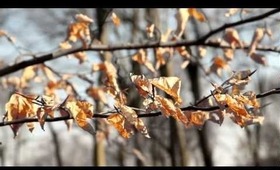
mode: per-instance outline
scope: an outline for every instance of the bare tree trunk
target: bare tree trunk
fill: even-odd
[[[1,166],[4,166],[5,164],[5,147],[1,145],[3,144],[0,144],[0,156],[1,162]]]
[[[57,166],[63,166],[63,163],[60,152],[61,148],[60,150],[60,145],[59,140],[57,134],[54,129],[52,124],[51,123],[47,124],[49,125],[50,130],[53,140],[55,152],[55,156],[57,164]]]
[[[170,146],[169,151],[171,159],[171,165],[174,166],[178,166],[176,165],[183,166],[187,166],[188,164],[188,157],[186,151],[187,146],[186,142],[186,138],[184,129],[181,126],[175,119],[171,118],[169,120],[170,134],[169,132]],[[160,68],[160,72],[161,76],[172,76],[172,72],[173,68],[172,67],[172,63],[167,61],[167,64],[163,66]],[[159,28],[161,28],[160,23],[161,25],[161,23],[159,19],[159,12],[154,9],[150,9],[148,10],[148,14],[153,20],[155,25]],[[176,159],[178,157],[180,158],[180,162],[177,162]],[[179,150],[179,155],[178,153]]]
[[[93,165],[98,166],[105,166],[106,164],[106,153],[104,139],[100,140],[97,140],[96,136],[94,136],[94,142],[93,161]],[[106,44],[107,42],[108,34],[106,30],[104,32],[104,26],[105,20],[108,15],[108,12],[110,12],[106,9],[97,8],[96,10],[97,18],[98,32],[97,37],[101,42]],[[105,52],[101,57],[100,55],[101,60],[104,61],[110,61],[111,59],[111,55],[109,52]],[[101,102],[97,101],[95,101],[96,105],[96,112],[100,112],[103,110],[103,106]],[[98,130],[101,128],[99,123],[98,120],[94,123],[96,123],[96,130]],[[101,75],[98,82],[101,82]]]
[[[191,81],[191,87],[194,97],[194,101],[195,101],[199,100],[200,96],[199,79],[199,68],[197,63],[196,62],[192,62],[188,65],[187,70],[186,70],[190,77]],[[207,129],[203,127],[201,130],[197,130],[198,135],[202,153],[203,158],[205,166],[213,166],[212,155],[212,154],[208,145],[207,140]],[[192,20],[191,20],[194,27],[196,31],[195,30],[196,38],[200,37],[199,36],[199,33],[197,23]]]

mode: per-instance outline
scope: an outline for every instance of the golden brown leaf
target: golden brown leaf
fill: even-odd
[[[187,127],[188,126],[188,122],[187,118],[181,110],[180,108],[176,107],[172,101],[168,99],[162,97],[158,95],[156,95],[155,98],[156,101],[159,102],[159,106],[162,113],[167,117],[172,116],[175,120],[180,121]]]
[[[5,108],[5,109],[7,113],[7,121],[11,121],[15,120],[22,119],[29,117],[32,117],[36,115],[36,112],[33,105],[32,100],[15,93],[16,94],[12,94],[8,103],[6,103]],[[17,136],[18,132],[18,130],[22,124],[13,124],[9,126],[12,128],[15,137]],[[33,126],[29,124],[29,128],[30,126],[33,131],[32,127]]]
[[[132,129],[126,129],[125,126],[125,120],[124,116],[123,116],[120,114],[116,113],[111,115],[107,118],[108,122],[116,128],[122,137],[126,138],[130,138],[133,133]]]
[[[227,49],[222,50],[224,51],[224,57],[229,61],[231,61],[234,57],[234,50],[232,49],[227,48]]]
[[[150,83],[157,87],[158,88],[162,90],[168,94],[173,97],[177,104],[181,104],[182,102],[182,100],[180,96],[181,84],[181,79],[177,77],[161,77],[157,78],[149,79]]]
[[[248,54],[248,56],[250,56],[254,54],[256,50],[256,48],[263,38],[264,36],[265,30],[262,28],[257,28],[255,31],[255,32],[252,39],[251,43],[249,47]]]
[[[130,74],[131,81],[134,83],[138,91],[138,92],[142,97],[147,98],[151,92],[151,83],[147,80],[149,79],[146,79],[144,75],[134,75]]]
[[[87,16],[83,14],[76,14],[75,17],[78,22],[92,23],[93,21],[93,19],[92,19]]]
[[[234,49],[238,46],[242,48],[243,48],[243,44],[240,39],[239,36],[238,31],[233,28],[228,28],[225,30],[225,34],[223,38],[226,42],[230,44],[230,46]]]
[[[91,124],[87,122],[87,118],[92,118],[93,114],[93,105],[85,101],[70,101],[66,103],[66,107],[69,111],[70,113],[73,117],[78,126],[80,127],[84,130],[88,132],[93,135],[95,134],[94,128],[93,128]]]
[[[166,58],[167,58],[173,55],[174,50],[172,49],[174,48],[163,48],[159,47],[161,48],[156,48],[156,65],[155,67],[157,71],[160,67],[161,66],[166,64]],[[169,38],[170,34],[173,31],[170,29],[168,29],[165,33],[161,35],[161,42],[167,42]]]
[[[246,120],[248,119],[252,119],[252,117],[247,111],[244,105],[245,104],[241,102],[236,100],[236,99],[231,96],[227,94],[216,94],[215,97],[218,102],[224,105],[227,104],[228,106],[227,110],[229,111],[227,112],[232,112],[234,116],[232,117],[231,117],[233,121],[242,127],[245,126]]]
[[[21,82],[20,87],[23,88],[27,87],[27,83],[31,80],[34,79],[34,78],[37,74],[38,67],[36,66],[28,66],[30,67],[26,67],[23,71],[21,78],[20,77]]]
[[[250,80],[250,76],[249,76],[252,72],[249,70],[245,70],[241,71],[235,72],[228,82],[229,84],[234,85],[244,85],[248,84],[249,80]]]
[[[191,60],[184,60],[182,64],[181,63],[181,68],[184,69],[189,65],[190,61]]]
[[[156,25],[152,24],[146,27],[146,31],[148,35],[149,38],[152,38],[154,35],[154,30],[155,26]]]
[[[73,48],[72,47],[72,45],[68,42],[70,41],[63,41],[65,42],[61,42],[59,45],[60,48],[65,50]],[[76,40],[75,39],[75,41],[76,41]]]
[[[55,103],[55,95],[42,95],[41,99],[44,104],[44,107],[43,108],[45,113],[46,113],[52,118],[54,118],[54,110],[56,109],[55,106],[56,108]]]
[[[196,8],[189,8],[188,10],[189,14],[197,20],[201,22],[205,22],[206,20],[206,19],[203,13],[199,12]]]
[[[207,50],[205,47],[199,46],[198,50],[199,52],[199,56],[202,58],[206,56]]]
[[[264,65],[264,66],[267,65],[267,61],[264,55],[255,53],[252,53],[250,56],[250,58],[254,60],[256,63]]]
[[[120,95],[121,92],[117,82],[117,71],[115,67],[111,62],[105,61],[103,63],[95,64],[93,64],[92,69],[93,67],[93,71],[103,71],[105,74],[105,79],[106,77],[105,83],[104,81],[107,91],[107,93],[115,97],[118,95]]]
[[[152,64],[148,59],[147,55],[147,51],[143,49],[140,49],[136,54],[132,56],[132,60],[144,65],[151,71],[155,73],[156,72]]]
[[[214,72],[215,73],[219,76],[221,76],[221,71],[224,70],[229,70],[230,68],[226,61],[221,57],[219,56],[217,56],[212,59],[213,62],[211,66],[210,67],[210,72]]]
[[[121,21],[117,15],[113,12],[112,11],[112,15],[111,18],[114,24],[114,25],[119,26],[121,22]]]
[[[226,14],[225,12],[225,16],[228,17],[235,15],[240,9],[238,8],[230,8],[227,12]]]
[[[81,22],[92,23],[93,21],[93,19],[92,19],[87,16],[83,14],[76,14],[75,17],[77,20],[77,21]]]
[[[146,112],[149,112],[154,111],[158,109],[160,104],[157,100],[152,100],[151,98],[147,98],[142,102],[144,103],[142,103],[146,110]]]
[[[72,55],[79,60],[79,64],[81,64],[85,62],[86,60],[87,62],[87,56],[85,52],[83,51],[81,52],[77,52]]]
[[[91,39],[90,32],[89,24],[93,22],[93,20],[87,16],[82,14],[78,14],[75,16],[77,21],[73,23],[71,23],[68,27],[68,29],[66,41],[70,41],[75,42],[78,40],[80,40],[82,43],[84,48],[88,47],[87,46],[87,41],[88,43]],[[68,44],[61,44],[61,47],[68,48],[69,48]]]
[[[115,105],[118,109],[120,109],[121,114],[125,117],[126,121],[127,121],[132,124],[134,124],[136,122],[137,116],[136,112],[130,107],[122,104],[123,103],[116,102]]]
[[[91,97],[95,100],[101,101],[106,104],[107,103],[107,99],[104,91],[105,90],[104,88],[96,87],[89,87],[86,91],[89,96]]]
[[[0,38],[2,36],[6,36],[7,34],[8,33],[4,30],[0,29]]]
[[[180,8],[175,16],[177,21],[177,27],[175,33],[175,34],[178,38],[182,36],[184,31],[186,27],[186,24],[190,15],[189,12],[190,11],[186,8]]]
[[[182,47],[176,47],[177,52],[184,58],[186,59],[190,59],[191,56],[189,51],[191,50],[189,49],[188,49],[184,46],[180,46]]]
[[[146,126],[145,126],[143,121],[139,118],[138,117],[135,111],[130,107],[117,102],[116,101],[115,105],[119,110],[120,114],[125,118],[125,121],[134,126],[139,132],[145,136],[145,137],[150,138],[149,134],[148,134]]]
[[[150,138],[150,135],[148,133],[147,128],[144,124],[143,120],[142,120],[139,118],[137,118],[136,122],[134,124],[135,128],[142,134],[146,137],[149,138]]]
[[[198,110],[199,111],[184,111],[184,113],[188,119],[189,123],[195,125],[193,126],[202,127],[204,125],[205,121],[206,121],[210,118],[209,113],[209,112],[202,111]]]

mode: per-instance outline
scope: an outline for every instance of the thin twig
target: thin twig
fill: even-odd
[[[0,127],[14,124],[20,124],[30,122],[38,122],[38,119],[36,118],[26,118],[17,120],[10,121],[6,121],[0,122]],[[204,111],[213,111],[221,108],[218,106],[205,107],[191,106],[187,106],[189,107],[185,107],[179,108],[183,111],[199,110]],[[256,95],[256,98],[261,98],[269,96],[273,94],[280,94],[280,88],[276,88]],[[53,122],[71,119],[73,119],[73,117],[69,115],[67,116],[58,117],[52,118],[48,118],[44,121],[47,122]],[[117,113],[117,111],[116,110],[113,110],[105,112],[99,113],[94,114],[92,118],[105,118],[109,117],[108,113]],[[162,114],[159,110],[159,112],[154,112],[142,114],[139,114],[138,117],[154,117],[159,116]],[[227,105],[224,106],[227,107]]]

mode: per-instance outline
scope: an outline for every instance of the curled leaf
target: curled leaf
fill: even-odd
[[[149,79],[146,79],[144,75],[134,75],[130,74],[131,81],[134,83],[136,88],[137,88],[138,92],[142,97],[147,98],[151,92],[151,83],[147,80]]]
[[[158,105],[162,113],[167,117],[171,116],[176,120],[182,122],[186,127],[188,126],[188,122],[187,118],[183,113],[180,108],[176,107],[172,101],[168,99],[162,97],[156,94],[155,99],[159,104]]]
[[[95,131],[91,124],[87,122],[87,118],[92,118],[93,114],[93,105],[85,101],[71,101],[67,102],[65,107],[69,110],[69,112],[73,117],[78,126],[82,128],[84,130],[88,132],[93,135],[95,134]]]
[[[257,63],[265,66],[266,64],[267,66],[267,61],[264,55],[260,54],[252,53],[250,57],[252,59]]]
[[[12,94],[8,103],[6,103],[5,108],[5,109],[7,113],[7,121],[11,121],[15,120],[22,119],[29,117],[32,117],[36,115],[36,112],[31,99],[24,97],[23,96],[16,93],[14,94]],[[22,124],[14,124],[10,125],[10,126],[13,131],[14,135],[15,138],[18,134],[18,131],[20,127]],[[32,132],[33,128],[31,124],[28,124],[28,126]]]
[[[116,128],[122,137],[126,138],[130,138],[133,133],[132,129],[130,128],[125,128],[125,120],[124,116],[121,115],[116,113],[111,115],[107,118],[108,122]]]
[[[205,121],[206,121],[210,118],[209,113],[209,112],[202,111],[198,110],[199,111],[184,111],[184,113],[188,119],[189,123],[193,125],[198,127],[202,127],[204,125]]]
[[[234,49],[238,46],[242,48],[243,48],[243,44],[239,37],[239,35],[237,31],[238,30],[236,30],[233,28],[228,28],[225,30],[225,34],[224,37],[223,37],[226,42],[230,44],[230,46]]]
[[[177,77],[158,77],[160,78],[149,79],[150,83],[152,84],[158,88],[162,90],[168,94],[173,97],[173,99],[177,102],[175,103],[181,104],[182,102],[182,100],[180,96],[181,84],[181,79]]]

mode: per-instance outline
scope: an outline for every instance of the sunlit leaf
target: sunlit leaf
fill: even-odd
[[[130,138],[133,133],[132,129],[129,129],[125,128],[125,120],[124,116],[123,116],[120,114],[116,113],[111,115],[107,118],[108,122],[116,128],[122,137],[126,138]]]
[[[186,27],[186,24],[190,15],[188,9],[186,8],[180,8],[176,14],[175,16],[177,21],[177,27],[175,33],[175,34],[177,37],[181,37],[182,36],[184,31]]]
[[[188,119],[189,123],[193,125],[198,127],[202,127],[206,121],[210,118],[209,113],[209,112],[202,111],[198,110],[199,111],[184,111],[184,113]]]
[[[225,16],[228,17],[235,15],[240,9],[238,8],[230,8],[227,12],[226,14],[225,12]]]
[[[216,73],[218,76],[222,76],[221,75],[222,70],[229,70],[230,68],[227,62],[228,61],[225,61],[222,57],[218,56],[214,57],[212,60],[213,62],[211,66],[210,67],[210,72]]]
[[[145,136],[145,137],[150,138],[149,134],[148,134],[146,126],[145,126],[143,121],[139,118],[138,117],[136,113],[131,107],[121,104],[117,102],[116,104],[115,102],[115,107],[117,107],[118,108],[120,113],[125,119],[125,121],[126,121],[135,127],[139,132]]]
[[[104,88],[96,87],[90,87],[86,89],[87,94],[95,100],[101,101],[106,104],[107,103],[107,99],[104,91],[105,90]]]
[[[158,88],[162,90],[168,94],[173,97],[173,99],[177,102],[175,103],[181,104],[182,102],[182,100],[180,96],[181,84],[181,79],[177,77],[161,77],[157,78],[149,79],[150,83],[152,84]]]
[[[79,60],[79,64],[81,64],[85,62],[86,60],[87,62],[87,54],[83,51],[81,52],[77,52],[72,55]]]
[[[171,116],[176,120],[182,122],[186,127],[188,126],[188,122],[187,118],[181,110],[180,108],[176,107],[172,101],[172,100],[167,99],[162,97],[158,95],[156,95],[155,98],[155,100],[159,102],[159,105],[158,105],[162,113],[167,117]]]
[[[230,44],[230,46],[234,49],[239,46],[239,47],[243,48],[243,44],[241,40],[240,39],[238,32],[233,28],[228,28],[225,30],[225,34],[224,37],[223,37],[226,42]]]
[[[151,86],[150,82],[146,79],[144,75],[134,75],[130,74],[131,81],[134,83],[136,88],[137,88],[138,92],[142,97],[147,98],[148,96],[151,92]]]
[[[206,20],[206,19],[203,13],[199,12],[196,8],[189,8],[188,10],[189,14],[197,20],[201,22],[205,22]]]
[[[156,72],[152,64],[148,59],[147,55],[147,51],[143,49],[140,49],[136,54],[132,56],[132,60],[138,62],[138,63],[146,66],[150,71],[155,72]]]
[[[159,47],[161,48],[156,48],[156,65],[155,67],[157,71],[161,66],[162,66],[166,64],[166,59],[173,55],[174,51],[174,49],[172,48],[163,48]],[[169,39],[169,37],[172,31],[171,29],[167,29],[167,31],[163,34],[161,36],[161,42],[167,42]]]
[[[12,94],[8,103],[6,103],[5,108],[5,109],[7,113],[7,121],[11,121],[15,120],[22,119],[29,117],[35,116],[36,114],[36,112],[33,106],[32,101],[31,99],[28,99],[25,97],[16,93],[14,94]],[[18,134],[18,131],[20,127],[22,124],[13,124],[9,126],[12,128],[15,138]],[[30,123],[29,126],[30,128]]]
[[[203,58],[204,57],[206,56],[207,50],[205,47],[199,46],[198,48],[199,56]]]
[[[152,24],[146,27],[146,31],[148,35],[149,38],[152,38],[154,35],[154,30],[155,26],[156,25]]]
[[[113,12],[112,11],[112,15],[111,18],[114,24],[114,25],[119,26],[121,22],[121,21],[117,15]]]
[[[68,50],[66,49],[71,49],[72,47],[72,45],[68,42],[70,41],[63,41],[65,42],[61,42],[59,45],[60,48],[63,49]],[[75,40],[74,43],[76,40],[75,38]]]
[[[94,20],[89,17],[83,14],[76,14],[75,17],[78,22],[92,23],[93,21]]]
[[[87,118],[92,118],[93,114],[93,105],[85,101],[70,101],[66,103],[66,107],[69,111],[70,113],[73,117],[78,126],[82,128],[84,130],[88,132],[93,135],[95,134],[95,131],[91,124],[87,121]]]
[[[68,26],[68,29],[66,41],[77,42],[75,41],[80,40],[82,43],[84,48],[88,47],[87,46],[87,43],[91,40],[89,24],[93,22],[93,20],[87,16],[83,14],[78,14],[74,17],[76,18],[76,22],[72,23]],[[64,49],[68,49],[69,47],[69,45],[64,42],[64,43],[60,44],[60,47]]]
[[[263,38],[264,36],[264,29],[262,28],[257,28],[255,31],[255,32],[251,41],[251,43],[249,47],[248,54],[248,56],[250,56],[255,53],[256,49],[256,48]]]

